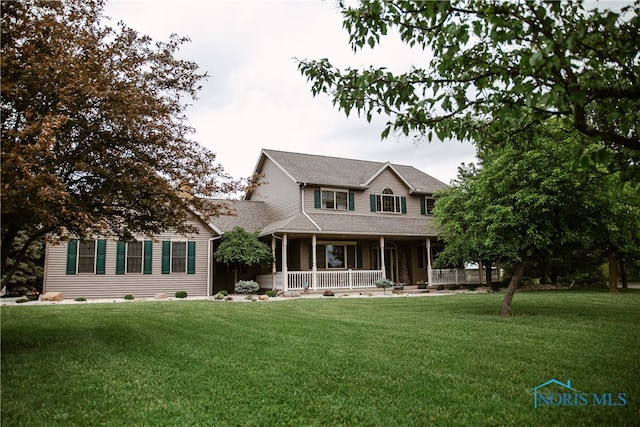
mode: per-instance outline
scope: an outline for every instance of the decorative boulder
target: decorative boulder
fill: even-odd
[[[157,293],[159,294],[155,294],[154,298],[157,299],[168,299],[168,295],[165,293]]]
[[[260,295],[259,298],[260,301],[267,301],[271,298],[267,295]]]
[[[62,292],[46,292],[45,294],[41,295],[40,300],[43,301],[63,301],[64,298]]]
[[[330,297],[336,296],[335,295],[335,293],[333,291],[327,290],[328,291],[324,291],[323,296]]]

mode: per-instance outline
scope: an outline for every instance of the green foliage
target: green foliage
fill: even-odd
[[[83,297],[78,297],[74,299],[74,301],[79,302],[83,302],[87,301],[87,299]]]
[[[226,295],[223,295],[222,292],[219,292],[214,295],[214,299],[219,300],[220,300],[224,299]]]
[[[124,296],[124,299],[127,300],[133,300],[136,298],[133,296],[134,295],[128,294]]]
[[[389,288],[395,285],[394,284],[391,280],[390,280],[386,278],[383,278],[376,280],[374,283],[376,287],[381,288]]]
[[[15,289],[19,287],[30,286],[36,286],[40,289],[42,285],[44,258],[44,237],[40,237],[29,242],[30,235],[25,230],[21,230],[16,237],[6,261],[6,266],[2,270],[2,286],[6,285],[8,289]],[[19,254],[22,249],[25,250],[23,254]],[[21,260],[16,262],[19,258]]]
[[[252,280],[247,280],[249,281],[240,281],[235,284],[235,292],[241,294],[252,294],[256,293],[259,289],[259,284],[256,282]]]
[[[176,291],[175,294],[175,298],[187,298],[187,291]]]
[[[25,297],[22,297],[18,299],[17,298],[16,303],[20,304],[21,303],[25,303],[30,301],[29,299]]]
[[[258,239],[258,233],[250,233],[241,227],[237,226],[231,231],[225,232],[218,247],[215,251],[214,256],[217,262],[239,265],[252,266],[264,262],[273,262],[273,254],[270,247]],[[238,267],[236,267],[234,274],[234,282],[237,282]]]
[[[127,240],[136,234],[156,235],[169,229],[182,233],[195,231],[188,221],[193,208],[204,215],[217,213],[222,208],[210,202],[211,197],[238,189],[240,183],[229,178],[215,161],[215,154],[188,138],[193,132],[185,114],[189,99],[194,99],[206,74],[199,72],[197,64],[177,57],[179,49],[188,39],[173,35],[167,42],[155,42],[123,24],[110,24],[102,14],[103,0],[66,1],[20,1],[2,3],[2,46],[1,135],[2,226],[1,269],[6,272],[6,256],[28,250],[29,245],[14,250],[16,238],[22,232],[27,232],[28,242],[48,234],[52,238],[111,234]],[[11,256],[19,263],[21,256]]]
[[[400,0],[362,0],[357,4],[341,2],[344,28],[348,31],[352,49],[375,48],[384,36],[396,30],[404,43],[422,52],[429,64],[428,68],[413,68],[401,73],[393,73],[385,67],[339,70],[326,59],[299,61],[299,71],[310,81],[312,94],[330,94],[334,105],[349,115],[353,110],[371,120],[373,113],[392,116],[382,134],[383,139],[393,132],[406,135],[419,135],[427,139],[477,139],[484,131],[499,136],[508,136],[528,128],[531,124],[557,117],[589,139],[604,143],[603,150],[583,159],[587,162],[593,162],[627,170],[629,177],[638,178],[640,153],[640,96],[640,57],[636,54],[640,48],[640,2],[629,3],[619,11],[606,10],[607,5],[598,5],[599,9],[585,10],[582,2],[497,2],[490,0],[460,0],[448,2],[419,2]]]
[[[272,297],[272,298],[277,296],[277,292],[274,290],[269,290],[265,292],[266,295],[270,297]]]
[[[215,304],[203,300],[180,305],[152,301],[141,304],[58,304],[34,307],[1,307],[2,426],[27,425],[66,426],[96,425],[309,426],[313,425],[386,426],[483,426],[636,425],[640,384],[633,372],[640,372],[640,293],[632,290],[619,295],[580,291],[524,292],[514,305],[515,316],[505,320],[494,315],[500,294],[457,295],[453,297],[300,299],[274,304]],[[628,407],[554,407],[533,409],[531,388],[557,375],[572,380],[572,385],[582,392],[626,392],[630,398]],[[56,361],[56,382],[42,380],[42,360]],[[257,390],[268,390],[268,397],[254,399]],[[390,364],[390,353],[400,362]]]

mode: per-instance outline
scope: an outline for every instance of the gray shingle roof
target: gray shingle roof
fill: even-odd
[[[352,188],[364,188],[367,182],[383,169],[385,165],[393,167],[403,180],[409,184],[411,191],[420,193],[431,194],[440,189],[447,187],[444,183],[412,166],[325,156],[264,149],[263,153],[275,162],[298,183],[302,183]]]
[[[215,202],[223,203],[228,207],[232,214],[230,215],[222,215],[210,218],[209,222],[213,224],[224,232],[232,230],[235,226],[239,226],[250,232],[260,231],[272,221],[268,213],[267,207],[263,202],[242,200],[215,200]]]

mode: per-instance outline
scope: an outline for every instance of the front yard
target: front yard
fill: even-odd
[[[463,294],[444,297],[295,299],[274,304],[257,303],[239,304],[215,301],[155,302],[2,307],[2,425],[114,425],[296,425],[531,425],[634,425],[640,417],[640,292],[631,290],[614,295],[592,291],[557,291],[516,293],[511,319],[496,316],[503,294]],[[571,405],[566,403],[535,406],[531,389],[551,379],[567,382],[580,393],[612,396],[605,404]],[[625,404],[617,397],[624,392]]]

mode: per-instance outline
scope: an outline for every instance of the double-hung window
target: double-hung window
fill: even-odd
[[[143,241],[135,241],[125,242],[121,241],[117,242],[116,251],[116,274],[152,274],[152,255],[153,243],[150,239]]]
[[[320,190],[316,190],[314,195],[315,199],[315,208],[318,208],[332,210],[354,210],[354,194],[346,190],[334,189],[322,189]]]
[[[162,274],[184,273],[191,274],[195,274],[195,258],[196,242],[192,241],[162,241]]]
[[[106,240],[102,239],[96,240],[78,240],[74,239],[67,242],[67,263],[66,274],[105,274],[106,244]]]
[[[422,199],[421,200],[421,214],[424,215],[433,215],[436,201],[436,199],[432,197],[427,196]]]

